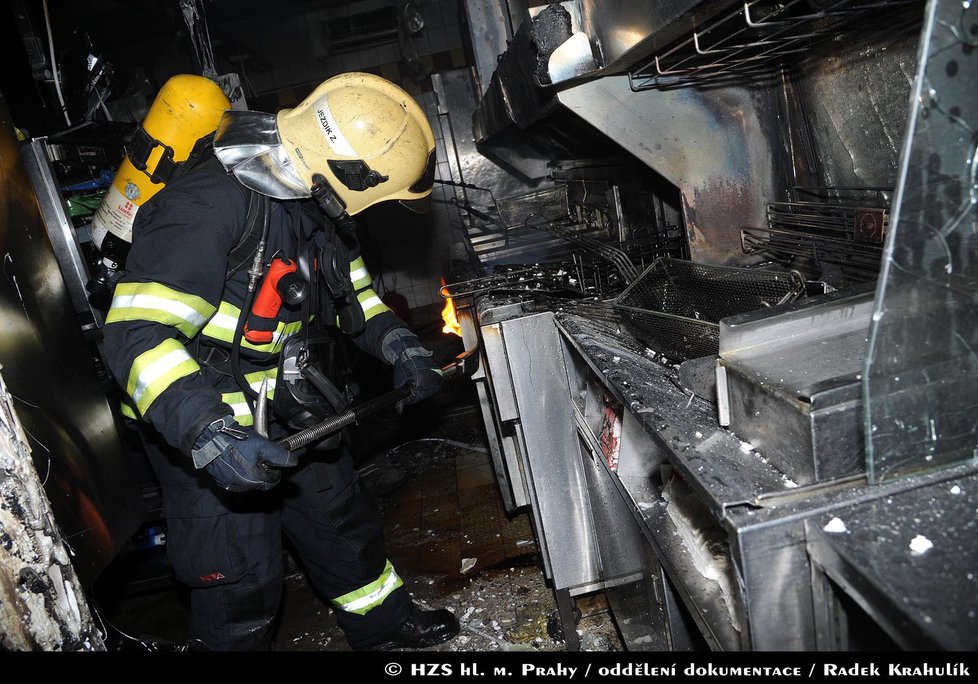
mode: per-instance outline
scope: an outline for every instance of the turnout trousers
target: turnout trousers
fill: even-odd
[[[190,588],[191,636],[214,650],[267,650],[271,644],[282,595],[284,575],[283,534],[287,536],[310,583],[322,599],[331,601],[350,645],[358,649],[381,641],[405,621],[412,601],[386,556],[383,547],[381,522],[370,496],[361,486],[351,453],[344,446],[327,452],[310,451],[300,459],[300,467],[284,472],[280,484],[266,492],[228,493],[216,487],[205,472],[195,470],[187,457],[158,441],[159,448],[148,448],[149,459],[163,490],[163,514],[167,522],[167,554],[177,579]]]

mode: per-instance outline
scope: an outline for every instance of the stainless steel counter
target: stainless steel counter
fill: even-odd
[[[716,406],[682,388],[677,367],[664,362],[627,333],[599,302],[573,302],[487,297],[478,305],[483,332],[498,325],[506,362],[489,371],[496,383],[504,369],[514,393],[513,424],[520,425],[520,453],[537,527],[557,591],[573,595],[604,588],[630,648],[660,650],[705,647],[717,650],[846,650],[857,641],[839,625],[862,624],[908,648],[953,648],[973,642],[978,554],[967,542],[974,529],[978,476],[964,467],[871,486],[859,475],[798,486],[767,457],[718,424]],[[908,547],[915,527],[936,545],[932,555],[912,556]],[[831,534],[823,529],[833,517],[853,521],[849,534]]]
[[[852,598],[904,649],[978,650],[978,555],[973,547],[978,530],[978,475],[972,473],[939,481],[907,491],[816,515],[806,521],[807,548],[815,566]]]
[[[769,462],[717,424],[713,405],[685,393],[677,384],[677,369],[651,359],[623,332],[567,313],[556,315],[559,329],[599,382],[621,402],[625,412],[641,426],[644,436],[632,439],[647,446],[639,458],[658,466],[653,470],[627,465],[625,453],[630,450],[623,435],[617,472],[606,471],[628,503],[653,551],[712,647],[762,650],[844,648],[839,635],[826,634],[831,625],[846,621],[839,602],[825,592],[825,579],[854,599],[878,626],[904,648],[973,648],[978,610],[978,554],[967,535],[974,536],[978,476],[964,468],[871,486],[861,476],[798,488]],[[658,471],[664,464],[675,468],[711,518],[694,520],[702,537],[722,537],[729,546],[728,578],[708,578],[691,558],[695,553],[668,512],[676,500],[666,501],[664,479]],[[908,546],[917,533],[935,542],[934,550],[915,555]],[[825,533],[824,526],[834,517],[853,522],[845,534]]]
[[[702,496],[706,504],[719,516],[729,507],[754,503],[763,495],[789,490],[792,484],[783,474],[729,431],[719,426],[714,405],[699,398],[693,398],[679,386],[677,367],[663,364],[646,354],[644,346],[625,332],[617,332],[598,326],[583,318],[568,313],[557,315],[558,325],[570,343],[583,357],[643,428],[667,454],[668,460]]]

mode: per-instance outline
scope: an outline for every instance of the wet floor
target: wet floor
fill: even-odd
[[[385,414],[360,427],[360,472],[383,517],[387,553],[417,602],[427,608],[448,608],[458,617],[463,628],[456,638],[430,651],[561,651],[566,649],[552,589],[545,578],[528,512],[506,515],[492,466],[474,393],[464,389],[424,409],[407,410],[404,415]],[[180,589],[164,582],[162,586],[136,592],[130,597],[108,600],[98,611],[119,648],[180,648],[186,641],[186,600]],[[317,598],[299,568],[290,562],[282,611],[273,648],[279,651],[350,651],[330,606]],[[583,650],[621,650],[621,642],[601,593],[577,598],[577,629]]]
[[[360,469],[384,516],[386,549],[417,602],[428,608],[449,608],[459,619],[463,629],[457,638],[430,650],[441,651],[565,650],[552,590],[545,580],[528,513],[506,516],[484,439],[478,439],[478,415],[474,406],[458,410],[433,434],[397,445],[368,462]],[[328,609],[307,599],[309,591],[300,572],[290,575],[283,623],[276,642],[282,650],[349,650]],[[618,648],[618,637],[601,596],[579,599],[580,618],[577,625],[584,649],[611,650]]]

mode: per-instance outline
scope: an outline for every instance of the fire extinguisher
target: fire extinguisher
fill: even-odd
[[[230,101],[218,85],[206,77],[183,73],[170,78],[162,87],[137,130],[111,183],[94,215],[90,228],[93,243],[102,259],[87,288],[95,301],[109,299],[116,283],[121,277],[132,239],[132,227],[135,216],[140,207],[163,188],[175,170],[188,159],[198,140],[216,130],[223,113],[232,107]]]

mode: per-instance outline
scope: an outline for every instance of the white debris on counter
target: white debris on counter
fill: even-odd
[[[844,533],[848,531],[848,529],[843,521],[837,517],[833,517],[823,528],[824,531],[830,533]]]
[[[958,495],[962,493],[962,491],[960,487],[956,485],[955,485],[951,487],[950,492],[953,495]]]
[[[911,541],[909,545],[912,552],[916,554],[921,555],[933,548],[933,543],[925,537],[921,535],[916,535]]]
[[[465,574],[472,570],[475,566],[478,560],[474,558],[463,558],[461,562],[461,568],[460,570],[461,574]]]

